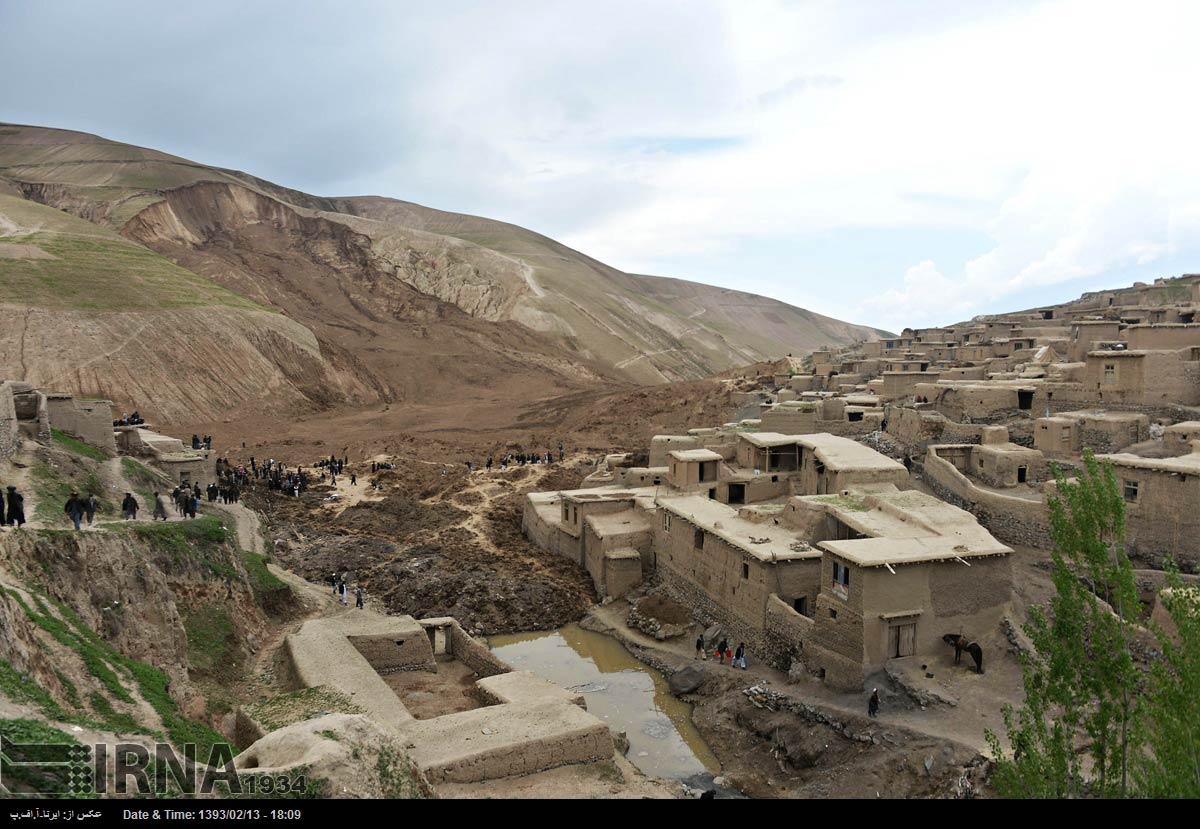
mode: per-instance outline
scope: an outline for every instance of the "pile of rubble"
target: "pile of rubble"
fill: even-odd
[[[822,724],[838,732],[847,739],[862,743],[879,744],[885,741],[893,744],[897,742],[893,735],[877,733],[874,729],[858,732],[849,724],[822,711],[769,688],[768,680],[762,680],[742,692],[755,707],[772,711],[786,711],[796,715],[807,721]]]

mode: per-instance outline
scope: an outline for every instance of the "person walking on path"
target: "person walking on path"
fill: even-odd
[[[137,513],[139,506],[132,493],[127,492],[122,503],[122,512],[126,521],[132,520],[136,520]]]
[[[745,658],[745,644],[740,642],[734,654],[732,664],[733,667],[740,667],[744,670],[748,670]]]
[[[98,502],[95,494],[90,494],[84,503],[84,506],[88,525],[92,524],[96,512],[98,508]]]
[[[161,518],[165,523],[168,519],[165,503],[160,493],[154,492],[155,504],[152,517],[152,521]]]
[[[78,491],[72,491],[70,496],[64,507],[64,511],[69,517],[74,525],[74,529],[78,531],[81,530],[81,522],[85,513],[85,506],[84,502],[79,496]]]
[[[705,661],[707,661],[707,651],[704,640],[703,634],[701,634],[697,637],[696,644],[696,657]]]
[[[342,606],[347,606],[347,585],[343,580],[340,584],[340,598]]]
[[[25,522],[25,517],[23,509],[23,503],[24,499],[22,495],[18,493],[15,486],[11,485],[6,487],[7,493],[7,507],[8,507],[6,519],[9,526],[15,525],[21,527]]]
[[[877,689],[873,689],[868,704],[868,715],[873,718],[877,716],[880,703],[880,701]]]
[[[358,586],[356,589],[356,608],[360,609],[364,609],[364,599],[362,587]]]
[[[722,639],[717,646],[716,655],[722,665],[725,664],[725,655],[728,648],[727,640]]]

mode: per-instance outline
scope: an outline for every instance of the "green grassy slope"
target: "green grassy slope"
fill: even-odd
[[[264,310],[259,306],[111,231],[44,205],[10,196],[0,195],[0,302],[56,309],[111,310],[160,310],[212,306]],[[19,258],[5,255],[6,246],[31,246],[47,256],[35,258]]]

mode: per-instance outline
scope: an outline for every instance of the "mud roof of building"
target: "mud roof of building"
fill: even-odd
[[[824,433],[794,436],[796,442],[813,450],[816,456],[827,468],[832,470],[863,469],[894,470],[904,468],[902,464],[870,448],[851,439]]]
[[[995,539],[971,514],[931,496],[912,490],[892,490],[834,496],[810,496],[798,499],[808,503],[819,503],[850,528],[869,537],[861,539],[824,541],[817,546],[863,567],[868,567],[1010,554],[1013,550]]]
[[[1147,418],[1143,414],[1136,412],[1108,411],[1099,410],[1080,410],[1068,412],[1062,412],[1058,414],[1058,418],[1085,419],[1114,422],[1128,422],[1141,420]]]
[[[737,509],[708,498],[696,496],[660,496],[656,502],[660,507],[686,520],[755,558],[765,562],[819,558],[822,552],[797,538],[795,532],[771,523],[752,522],[741,517]]]
[[[721,455],[709,449],[691,449],[687,450],[674,450],[669,453],[670,457],[678,461],[691,463],[696,462],[701,462],[718,461],[722,459]]]
[[[585,523],[590,526],[598,538],[605,538],[616,535],[622,535],[632,532],[649,530],[650,526],[646,511],[632,507],[619,512],[588,516]]]
[[[1182,474],[1200,475],[1200,451],[1189,454],[1171,458],[1146,458],[1128,453],[1098,455],[1097,459],[1109,461],[1116,466]]]

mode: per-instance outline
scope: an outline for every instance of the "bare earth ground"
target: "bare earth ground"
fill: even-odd
[[[472,403],[452,408],[395,403],[367,411],[340,410],[283,422],[274,413],[178,429],[214,435],[214,445],[234,462],[270,457],[305,466],[328,454],[348,455],[358,484],[343,473],[336,487],[316,486],[298,500],[254,490],[244,500],[263,514],[265,531],[283,565],[319,584],[335,570],[366,589],[368,601],[390,612],[417,616],[454,615],[471,631],[488,634],[554,628],[591,613],[634,651],[655,654],[650,661],[670,670],[692,661],[691,636],[661,644],[625,627],[625,602],[597,608],[589,578],[571,562],[528,544],[519,526],[524,492],[576,487],[601,455],[616,451],[643,452],[651,435],[724,422],[730,416],[734,379],[714,379],[662,388],[582,393],[538,400],[525,389],[480,389]],[[817,682],[792,678],[754,663],[748,674],[713,665],[715,680],[696,694],[693,719],[720,760],[729,783],[753,796],[948,796],[984,749],[984,729],[1002,732],[1001,705],[1021,698],[1021,669],[1003,630],[983,635],[987,673],[979,677],[966,664],[954,666],[952,649],[904,672],[903,680],[920,701],[882,675],[878,680],[885,703],[878,721],[865,718],[866,695],[835,694]],[[1019,626],[1029,605],[1044,603],[1052,592],[1044,551],[1018,549],[1014,562],[1016,594],[1012,620]],[[865,742],[793,714],[756,706],[744,691],[756,683],[829,713]],[[556,452],[560,440],[568,451],[567,463],[468,473],[465,465],[513,451]],[[387,459],[397,468],[371,474],[370,461]]]

